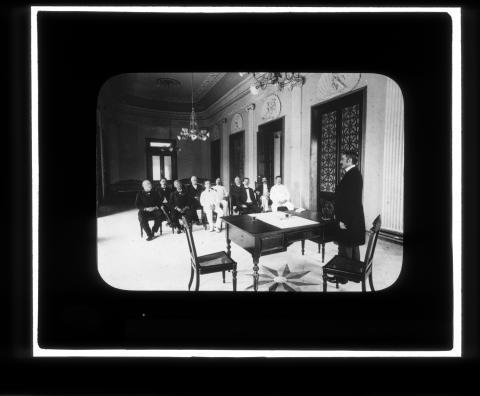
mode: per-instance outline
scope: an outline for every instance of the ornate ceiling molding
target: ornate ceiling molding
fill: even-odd
[[[226,74],[225,71],[224,73],[209,73],[197,89],[194,90],[194,101],[197,102],[201,100]]]
[[[357,88],[360,82],[361,78],[361,73],[323,73],[318,80],[316,93],[317,99],[321,100],[325,100],[341,94],[346,93],[353,90]]]

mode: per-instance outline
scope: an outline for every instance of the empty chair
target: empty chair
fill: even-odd
[[[327,281],[329,276],[344,278],[344,279],[358,283],[361,282],[362,286],[362,292],[366,291],[366,278],[368,277],[371,291],[375,291],[373,286],[372,269],[373,258],[378,237],[381,225],[381,217],[379,214],[374,221],[368,241],[368,243],[364,261],[359,261],[336,255],[323,267],[323,291],[326,291],[327,287]],[[335,285],[338,289],[338,280]]]
[[[197,256],[196,250],[191,227],[188,223],[186,218],[182,216],[181,224],[186,234],[190,253],[191,263],[191,277],[188,286],[188,290],[190,290],[193,280],[195,274],[196,278],[196,286],[195,290],[198,291],[200,283],[200,277],[202,274],[206,274],[218,272],[222,272],[223,282],[225,284],[225,271],[232,271],[233,285],[233,291],[236,291],[236,287],[237,263],[233,260],[223,251],[208,254],[201,256]]]

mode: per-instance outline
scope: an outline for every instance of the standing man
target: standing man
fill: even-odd
[[[224,213],[220,206],[220,201],[219,203],[217,192],[211,188],[211,184],[209,180],[205,180],[204,184],[205,188],[200,197],[200,201],[207,218],[210,228],[210,232],[216,231],[220,232],[222,217]],[[213,212],[217,213],[217,218],[214,226],[213,219]]]
[[[152,191],[152,183],[148,180],[144,180],[142,183],[142,191],[138,192],[135,201],[135,205],[138,210],[138,219],[141,226],[147,235],[147,241],[150,241],[154,239],[154,235],[158,230],[163,219],[162,213],[160,210],[161,202],[160,197],[156,191]],[[153,228],[151,230],[148,221],[151,220],[155,220]]]
[[[249,178],[245,177],[243,180],[243,187],[241,191],[239,206],[239,210],[241,214],[256,213],[260,212],[262,210],[258,206],[255,198],[255,194],[252,188],[249,187]]]
[[[365,221],[362,200],[363,179],[361,174],[356,165],[358,162],[358,156],[356,152],[352,151],[343,151],[341,155],[340,165],[345,172],[342,179],[336,188],[335,197],[335,213],[338,224],[338,255],[356,260],[360,260],[360,255],[359,246],[365,244]],[[338,278],[339,283],[346,283],[346,280]]]
[[[217,178],[216,181],[216,185],[212,187],[217,193],[217,197],[221,207],[222,207],[224,213],[227,214],[229,213],[228,200],[228,193],[222,184],[221,178]]]
[[[278,207],[285,207],[290,211],[294,209],[294,206],[292,202],[290,202],[290,194],[286,186],[281,183],[282,181],[281,176],[277,176],[275,179],[275,185],[271,188],[270,193],[270,198],[272,202],[272,212],[277,212]]]
[[[187,188],[187,192],[190,196],[192,199],[192,209],[196,210],[198,220],[197,221],[197,225],[201,225],[202,217],[202,207],[200,202],[200,198],[202,191],[203,193],[204,188],[199,184],[196,176],[192,176],[191,179],[191,183]]]
[[[267,212],[269,207],[269,205],[273,201],[271,201],[269,196],[270,194],[270,187],[268,184],[267,178],[262,176],[261,181],[260,181],[256,183],[255,189],[255,193],[260,197],[260,201],[261,207],[263,212]]]

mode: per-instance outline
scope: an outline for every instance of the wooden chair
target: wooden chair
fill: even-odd
[[[181,223],[187,237],[191,260],[191,275],[187,290],[190,290],[193,280],[195,274],[196,278],[196,286],[195,291],[199,291],[200,279],[201,274],[207,274],[217,272],[222,272],[223,282],[225,284],[225,271],[232,271],[233,285],[233,291],[236,291],[236,287],[237,263],[233,260],[223,251],[213,253],[201,256],[197,256],[196,250],[191,227],[183,215]]]
[[[173,223],[170,217],[162,205],[160,208],[163,213],[165,217],[167,222],[170,224],[172,231],[173,234],[175,231]],[[159,227],[160,235],[162,235],[162,222],[161,222]],[[140,224],[141,237],[143,238],[143,229]],[[153,218],[148,220],[149,222],[155,220],[155,218]]]
[[[373,258],[379,233],[381,226],[381,217],[379,214],[374,221],[368,241],[368,243],[364,261],[359,261],[336,255],[323,267],[323,291],[325,292],[327,288],[327,280],[328,276],[340,277],[357,283],[361,282],[362,286],[362,292],[366,292],[366,280],[368,276],[371,291],[375,291],[373,286],[372,269]],[[336,288],[338,288],[338,281],[336,284]]]

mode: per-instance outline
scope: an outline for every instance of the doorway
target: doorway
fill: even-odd
[[[234,134],[230,135],[229,140],[229,151],[230,157],[229,161],[230,169],[230,182],[233,183],[234,177],[239,176],[242,180],[244,176],[244,159],[245,153],[244,138],[245,132],[241,131]]]
[[[171,183],[177,176],[176,140],[164,139],[147,138],[146,141],[147,177],[155,185],[159,184],[160,179],[164,178]]]
[[[284,172],[283,168],[284,158],[284,117],[283,117],[276,120],[260,125],[257,134],[257,175],[260,177],[266,177],[268,181],[269,185],[273,185],[275,177],[279,176],[283,177]]]
[[[344,173],[340,166],[341,152],[345,150],[352,150],[358,152],[358,162],[357,166],[362,172],[363,166],[363,147],[365,124],[365,115],[366,87],[354,92],[312,107],[311,113],[312,143],[311,161],[312,179],[312,203],[317,203],[317,210],[322,207],[325,201],[330,201],[334,199],[335,190]]]

